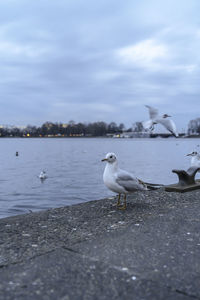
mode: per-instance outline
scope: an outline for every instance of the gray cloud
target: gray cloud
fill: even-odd
[[[190,119],[198,117],[199,97],[200,92],[199,81],[199,50],[200,42],[199,9],[200,4],[198,0],[181,0],[162,2],[154,0],[136,1],[105,1],[79,0],[75,1],[67,0],[52,2],[45,0],[37,1],[5,0],[0,3],[0,101],[1,105],[0,118],[0,123],[23,124],[34,124],[38,125],[48,120],[66,122],[71,119],[78,121],[107,121],[124,122],[128,127],[135,121],[143,120],[148,117],[144,104],[154,105],[162,111],[172,113],[177,122],[180,129],[186,127]]]

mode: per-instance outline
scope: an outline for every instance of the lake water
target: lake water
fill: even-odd
[[[14,138],[0,138],[0,164],[1,168],[0,177],[0,218],[29,212],[29,210],[36,211],[56,207],[64,206],[87,201],[101,199],[114,194],[105,187],[103,183],[102,176],[105,165],[101,160],[107,152],[114,152],[118,155],[119,166],[131,172],[143,180],[149,182],[167,184],[177,182],[177,176],[170,171],[174,168],[187,169],[190,164],[190,160],[186,155],[189,151],[198,150],[200,141],[197,139],[177,139],[173,138],[163,139],[129,139],[95,138],[36,138],[32,139]],[[39,173],[43,170],[47,172],[48,178],[42,183],[38,177]],[[16,151],[19,151],[19,157],[15,156]]]

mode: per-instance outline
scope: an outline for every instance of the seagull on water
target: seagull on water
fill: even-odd
[[[187,156],[191,156],[191,167],[200,168],[200,154],[196,151],[194,151],[188,154],[187,155]]]
[[[127,194],[132,193],[136,191],[145,191],[151,189],[155,189],[136,177],[132,174],[124,170],[123,170],[118,167],[118,163],[116,155],[113,153],[107,153],[106,157],[101,161],[106,161],[106,164],[105,169],[103,175],[103,180],[108,189],[118,194],[118,195],[117,207],[124,210],[126,209],[126,200]],[[124,201],[123,206],[120,206],[120,199],[122,193],[124,196]]]
[[[161,115],[160,116],[157,109],[152,107],[148,105],[144,105],[149,109],[149,112],[150,120],[143,122],[143,126],[145,129],[146,130],[154,130],[154,125],[156,124],[160,124],[162,125],[170,132],[176,137],[178,137],[178,134],[175,123],[170,119],[167,118],[172,116],[167,114]]]
[[[46,179],[47,177],[47,176],[45,171],[41,171],[41,172],[38,177],[42,180]]]

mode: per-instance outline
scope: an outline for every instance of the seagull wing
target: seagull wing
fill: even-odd
[[[139,180],[130,173],[122,170],[119,170],[116,177],[116,182],[121,186],[128,192],[133,192],[139,190],[147,190],[147,185],[140,180]]]
[[[142,122],[142,124],[145,130],[148,130],[152,128],[153,124],[153,122],[151,118],[150,120]]]
[[[178,137],[178,134],[175,123],[174,124],[173,120],[165,118],[161,118],[161,119],[156,120],[156,122],[161,124],[176,137]]]
[[[149,109],[149,113],[150,119],[154,119],[158,117],[158,110],[157,109],[152,107],[148,105],[144,105]]]

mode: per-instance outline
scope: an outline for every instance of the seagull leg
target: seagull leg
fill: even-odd
[[[120,192],[118,196],[117,207],[121,206],[120,205],[120,199],[121,195]]]
[[[119,207],[120,210],[126,210],[127,207],[126,198],[127,197],[125,193],[124,195],[124,203],[122,207]]]

